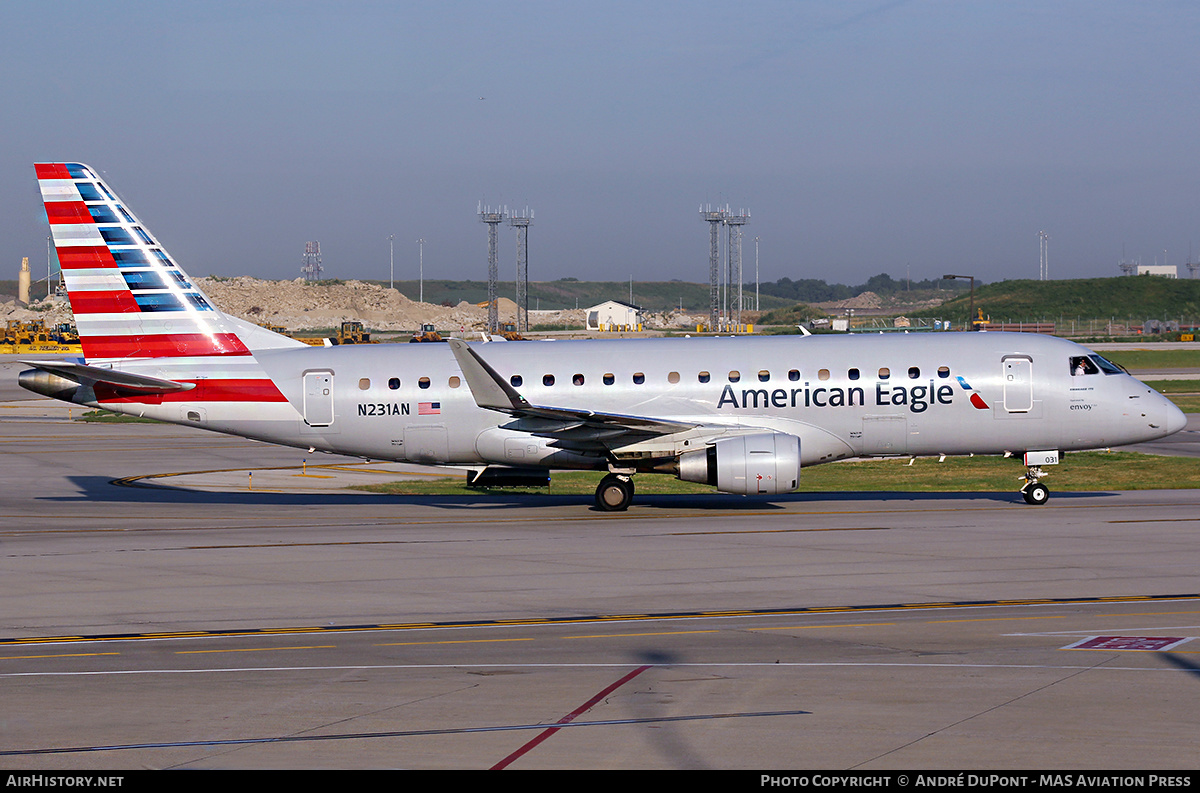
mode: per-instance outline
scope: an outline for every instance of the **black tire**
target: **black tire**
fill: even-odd
[[[609,474],[602,479],[596,491],[595,498],[597,508],[602,511],[625,511],[629,506],[633,498],[634,490],[632,478],[623,475]]]
[[[1035,505],[1043,505],[1048,501],[1049,495],[1049,489],[1044,485],[1035,483],[1028,486],[1022,490],[1023,497],[1028,504]]]

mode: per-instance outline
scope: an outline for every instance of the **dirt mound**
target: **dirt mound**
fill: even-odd
[[[219,310],[256,323],[279,326],[291,331],[333,328],[348,320],[358,320],[374,331],[414,331],[424,324],[432,324],[443,332],[482,330],[487,327],[487,307],[464,302],[448,307],[414,301],[394,289],[354,280],[311,283],[299,278],[290,282],[243,277],[203,277],[194,279],[197,286]],[[26,321],[40,319],[50,325],[74,320],[66,298],[51,298],[46,301],[35,301],[28,309],[11,301],[0,304],[0,320],[10,319]],[[530,312],[530,324],[583,328],[586,312],[582,308],[569,310]],[[646,315],[644,327],[693,327],[705,317],[670,313]],[[512,299],[501,297],[497,300],[499,323],[516,323],[516,305]]]
[[[358,281],[308,283],[301,279],[290,281],[266,281],[249,277],[223,278],[196,278],[196,283],[222,311],[256,322],[281,326],[289,330],[297,330],[332,327],[348,320],[359,320],[372,329],[389,331],[414,330],[424,323],[431,323],[439,327],[484,327],[487,319],[487,310],[464,302],[451,308],[413,301],[396,290]]]

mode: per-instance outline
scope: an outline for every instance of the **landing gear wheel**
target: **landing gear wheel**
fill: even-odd
[[[1027,503],[1033,505],[1043,505],[1048,501],[1049,493],[1048,488],[1043,484],[1035,483],[1028,486],[1022,490],[1022,495]]]
[[[601,481],[596,491],[595,498],[597,508],[602,511],[624,511],[630,506],[634,493],[634,487],[632,479],[628,475],[608,474]]]

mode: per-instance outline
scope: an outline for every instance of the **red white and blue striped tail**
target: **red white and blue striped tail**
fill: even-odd
[[[57,254],[87,363],[136,359],[249,357],[254,349],[303,346],[293,340],[218,311],[124,203],[89,166],[76,163],[42,163],[35,166]]]

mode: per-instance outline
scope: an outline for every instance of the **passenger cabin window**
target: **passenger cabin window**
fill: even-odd
[[[730,383],[735,383],[740,381],[740,372],[735,370],[729,372],[728,379]]]
[[[890,370],[886,367],[881,367],[878,372],[878,376],[880,380],[886,380],[890,378]]]
[[[766,382],[770,380],[770,374],[768,370],[760,370],[758,373],[758,380],[761,382]]]
[[[1070,367],[1072,375],[1076,376],[1091,375],[1099,374],[1099,368],[1086,356],[1075,356],[1070,359]]]
[[[799,370],[793,369],[789,371],[788,376],[789,380],[795,382],[800,380],[801,374]]]
[[[542,381],[544,386],[548,387],[553,386],[555,382],[555,377],[551,374],[544,374]]]
[[[703,383],[708,383],[711,377],[709,372],[705,371],[698,372],[698,382]]]
[[[388,384],[389,389],[393,390],[397,390],[401,387],[401,382],[399,378],[393,377],[389,379]]]
[[[573,385],[580,386],[584,385],[585,379],[583,374],[579,373],[575,373],[572,378]]]
[[[946,366],[942,366],[938,368],[938,377],[944,379],[950,376],[950,368]]]
[[[678,372],[669,372],[668,377],[668,382],[672,384],[676,384],[680,381],[680,376]]]
[[[428,389],[431,384],[430,378],[426,377],[421,377],[418,382],[419,388],[424,389]]]
[[[849,380],[854,381],[858,380],[860,377],[860,373],[859,369],[855,368],[848,369],[848,376]]]
[[[369,390],[370,386],[370,378],[360,378],[358,385],[359,389],[364,391]]]
[[[645,377],[644,373],[638,372],[633,374],[632,379],[634,384],[640,385],[645,382]]]
[[[457,376],[453,376],[449,378],[448,383],[451,389],[455,389],[459,388],[461,384],[461,379]]]
[[[825,381],[830,379],[830,373],[828,369],[820,369],[818,372],[818,380]]]
[[[920,368],[915,366],[908,369],[908,377],[911,379],[916,379],[920,377]]]
[[[615,382],[615,375],[612,373],[605,373],[602,378],[603,383],[606,385],[613,385]]]
[[[521,375],[512,375],[510,378],[510,384],[514,387],[520,387],[523,383],[523,379]]]

